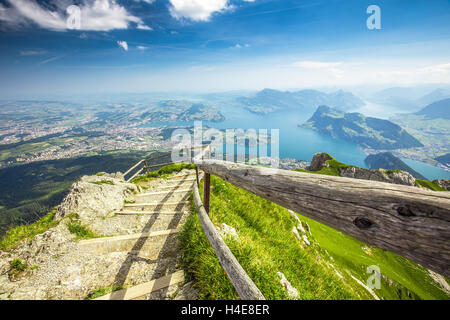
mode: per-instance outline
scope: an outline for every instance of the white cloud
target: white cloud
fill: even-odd
[[[42,55],[47,53],[47,51],[43,50],[21,50],[20,53],[21,56],[27,56]]]
[[[245,47],[246,48],[251,46],[248,44],[241,44],[237,43],[233,48],[235,48],[240,49]]]
[[[147,49],[147,47],[143,46],[138,46],[136,47],[138,50],[142,50],[143,51]]]
[[[121,47],[126,51],[128,51],[128,45],[126,41],[117,41],[117,44]]]
[[[140,18],[131,14],[122,6],[114,0],[83,0],[79,5],[80,11],[80,30],[93,31],[108,31],[116,29],[127,29],[130,24],[136,24],[138,29],[151,30]],[[67,29],[67,17],[66,9],[59,0],[52,0],[52,4],[58,9],[51,10],[38,4],[35,0],[7,0],[10,6],[6,7],[0,5],[0,21],[6,22],[10,25],[23,25],[32,22],[43,28],[58,31],[63,31]]]
[[[185,18],[190,19],[194,21],[206,21],[210,18],[213,13],[225,11],[232,8],[228,4],[228,0],[169,0],[171,4],[170,8],[169,8],[171,15],[177,19]]]
[[[142,24],[138,24],[137,27],[137,29],[146,30],[150,31],[153,30],[152,28],[146,25]]]
[[[310,61],[298,61],[293,64],[293,66],[298,67],[310,69],[322,69],[335,68],[343,64],[341,63],[343,62],[330,62]]]

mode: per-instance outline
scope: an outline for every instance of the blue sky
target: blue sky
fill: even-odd
[[[450,4],[448,0],[417,1],[312,0],[308,1],[282,0],[115,0],[46,0],[0,0],[0,96],[46,94],[77,94],[119,92],[178,91],[215,91],[261,89],[267,87],[280,89],[313,88],[326,86],[343,87],[362,85],[413,85],[423,83],[450,83]],[[378,5],[381,11],[381,29],[369,30],[366,25],[368,5]],[[77,5],[80,10],[80,29],[67,29],[67,7]]]

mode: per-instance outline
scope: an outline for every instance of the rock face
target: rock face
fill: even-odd
[[[339,167],[338,170],[340,176],[358,179],[370,180],[404,185],[415,186],[415,178],[409,173],[405,171],[394,170],[376,169],[368,169],[356,167],[350,166],[352,167]],[[327,161],[333,159],[331,156],[326,153],[319,153],[314,155],[310,165],[306,170],[313,171],[318,171],[324,167],[329,167]]]
[[[450,179],[442,179],[438,180],[435,180],[432,182],[443,188],[447,190],[448,191],[450,191]]]
[[[222,238],[230,237],[237,241],[239,240],[239,237],[235,229],[235,228],[232,227],[224,223],[221,224],[223,225],[219,229],[218,231]]]
[[[56,216],[57,219],[64,217],[74,212],[78,214],[82,222],[89,222],[100,217],[106,217],[116,210],[119,210],[123,205],[125,200],[129,199],[132,194],[138,190],[135,184],[125,182],[120,176],[103,175],[101,176],[84,176],[72,186],[68,194],[63,200],[57,211]]]
[[[325,153],[319,153],[315,154],[311,162],[310,166],[307,167],[306,170],[311,171],[318,171],[322,169],[323,167],[327,167],[329,166],[326,161],[328,160],[332,160],[333,159],[329,154]]]
[[[297,224],[297,226],[294,226],[292,230],[292,232],[296,238],[300,241],[302,241],[302,239],[304,243],[309,246],[311,244],[307,237],[305,229],[302,222],[299,218],[296,213],[291,210],[288,210],[291,216],[296,220]],[[311,235],[309,227],[306,222],[304,223],[307,225],[307,229],[310,235]],[[301,236],[300,237],[300,232],[303,235]]]
[[[376,169],[367,169],[355,167],[346,167],[344,168],[339,168],[340,176],[345,177],[377,181],[397,184],[413,186],[415,185],[415,179],[410,173],[402,171],[394,171],[382,169],[374,170]]]
[[[299,294],[297,289],[291,285],[291,284],[286,278],[284,274],[280,272],[277,272],[277,274],[280,280],[280,282],[283,287],[287,293],[290,299],[297,299],[299,298]]]

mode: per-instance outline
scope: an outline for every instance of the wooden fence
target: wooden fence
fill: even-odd
[[[200,146],[201,151],[197,156],[191,157],[192,148],[186,148],[191,163],[196,164],[197,180],[194,189],[194,199],[203,229],[220,262],[241,298],[246,299],[265,299],[261,293],[239,264],[214,227],[209,217],[210,175],[213,174],[235,185],[273,202],[331,227],[373,246],[394,252],[450,278],[450,193],[430,191],[420,188],[380,182],[291,171],[242,164],[210,159],[213,150],[208,146]],[[204,170],[204,198],[202,203],[198,190],[198,169]]]

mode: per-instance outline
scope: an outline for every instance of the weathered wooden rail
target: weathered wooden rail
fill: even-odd
[[[421,188],[392,184],[381,182],[282,170],[209,159],[212,151],[209,145],[185,148],[190,162],[196,165],[197,182],[194,186],[194,199],[202,227],[220,262],[241,298],[246,299],[265,299],[262,294],[240,265],[216,230],[209,217],[210,175],[213,174],[235,185],[273,202],[331,227],[373,246],[394,252],[450,278],[450,193],[429,191]],[[198,168],[204,171],[204,199],[202,204],[198,189],[199,185]],[[199,148],[203,149],[197,156],[191,157],[191,151]]]
[[[364,180],[274,169],[233,163],[219,160],[198,159],[194,158],[193,163],[206,173],[213,174],[233,184],[271,201],[329,226],[373,246],[394,252],[446,276],[450,276],[450,193],[430,191],[421,188]]]
[[[133,170],[137,169],[129,178],[125,179],[128,182],[140,174],[145,170],[148,174],[149,170],[149,169],[157,167],[162,167],[169,164],[173,164],[174,162],[161,163],[152,165],[148,165],[148,162],[170,156],[171,154],[172,153],[168,152],[155,157],[150,156],[149,158],[143,159],[138,162],[133,166],[126,171],[123,175],[125,177],[130,174]],[[142,165],[142,167],[138,167]]]
[[[246,300],[264,300],[265,298],[250,278],[234,256],[219,234],[211,221],[205,208],[202,203],[197,184],[194,182],[194,200],[196,205],[197,211],[202,227],[220,262],[240,297]]]

